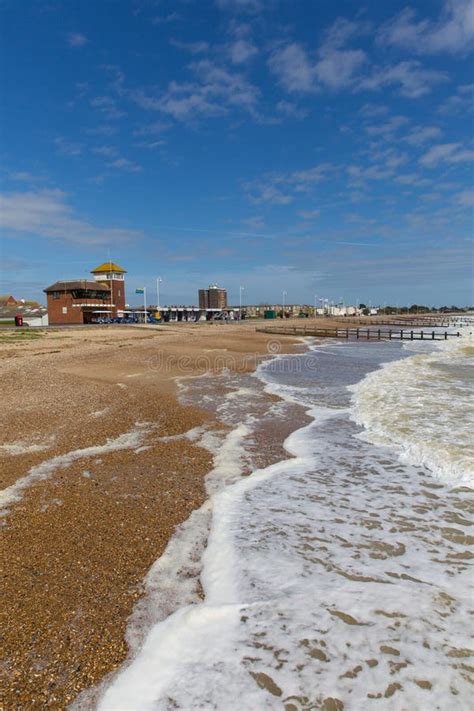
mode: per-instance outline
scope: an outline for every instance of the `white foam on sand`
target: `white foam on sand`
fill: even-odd
[[[18,440],[14,442],[2,444],[0,446],[0,452],[8,456],[16,456],[44,451],[50,448],[54,445],[55,439],[54,435],[42,438],[33,436],[26,440]]]
[[[27,474],[19,479],[13,484],[0,492],[0,515],[5,515],[7,508],[21,499],[25,490],[35,482],[49,478],[57,469],[65,469],[77,460],[104,455],[116,451],[128,449],[135,449],[141,445],[150,429],[150,425],[146,423],[136,423],[135,427],[129,432],[123,434],[113,439],[108,439],[104,444],[84,448],[71,451],[44,461],[32,467]]]

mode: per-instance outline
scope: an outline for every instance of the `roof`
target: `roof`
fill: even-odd
[[[126,270],[125,270],[116,264],[110,261],[105,262],[91,271],[93,274],[100,273],[115,272],[122,273],[126,273]]]
[[[110,287],[105,283],[88,280],[72,280],[58,281],[43,290],[43,291],[47,293],[55,291],[67,291],[80,289],[84,289],[96,291],[110,291]]]

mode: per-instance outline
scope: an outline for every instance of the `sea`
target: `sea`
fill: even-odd
[[[473,388],[471,370],[474,343],[466,328],[461,337],[445,341],[381,342],[305,341],[294,355],[279,355],[277,340],[254,374],[225,373],[217,378],[209,375],[181,383],[181,401],[210,409],[225,427],[192,429],[186,436],[214,453],[214,467],[207,477],[208,500],[179,529],[145,579],[147,593],[130,618],[128,641],[132,652],[126,664],[99,688],[98,710],[147,710],[298,711],[472,709],[474,672],[472,644],[473,556]],[[280,454],[275,442],[291,422],[291,431]]]

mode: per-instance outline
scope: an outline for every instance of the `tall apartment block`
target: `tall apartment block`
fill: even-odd
[[[207,289],[200,289],[198,293],[199,295],[199,309],[223,309],[227,308],[227,293],[226,289],[218,287],[215,283]]]

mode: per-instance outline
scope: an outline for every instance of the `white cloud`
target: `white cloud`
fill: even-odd
[[[208,42],[203,41],[191,42],[186,42],[182,41],[172,38],[169,43],[174,47],[188,51],[192,54],[199,54],[207,52],[209,50],[209,46]]]
[[[340,30],[336,32],[333,28],[329,33],[315,56],[307,52],[302,45],[294,42],[278,49],[272,54],[268,62],[269,68],[277,77],[282,86],[289,92],[302,92],[309,93],[317,91],[323,85],[332,89],[340,89],[353,83],[355,76],[366,60],[366,54],[362,50],[340,49],[340,44],[347,39],[348,33]]]
[[[429,149],[419,160],[420,164],[427,167],[435,167],[439,162],[456,163],[466,162],[474,160],[474,151],[463,148],[462,144],[458,143],[448,143],[446,144],[440,144]]]
[[[111,135],[117,132],[117,130],[115,126],[106,125],[102,125],[94,128],[86,129],[86,133],[89,135]]]
[[[276,108],[278,112],[288,117],[301,119],[306,117],[308,115],[308,111],[299,107],[295,104],[286,100],[282,100],[277,103]]]
[[[8,177],[9,179],[14,181],[21,182],[34,183],[43,182],[48,179],[44,176],[35,175],[30,172],[26,171],[18,171],[9,174]]]
[[[266,227],[265,222],[262,216],[255,216],[247,218],[241,220],[242,224],[243,224],[247,227],[252,230],[264,230]]]
[[[142,167],[133,162],[125,158],[117,158],[117,159],[109,162],[106,164],[110,167],[116,169],[134,173],[142,171]]]
[[[253,193],[248,195],[252,203],[258,204],[265,203],[277,205],[285,205],[290,203],[294,200],[293,196],[288,193],[284,193],[278,188],[271,184],[259,183],[253,184]]]
[[[361,50],[339,50],[326,48],[320,52],[321,58],[317,63],[315,67],[316,75],[319,81],[324,84],[333,89],[341,88],[349,85],[352,83],[354,76],[366,60],[366,54]]]
[[[180,14],[173,12],[166,15],[159,16],[155,16],[152,20],[152,24],[156,25],[172,23],[180,19]]]
[[[432,184],[431,180],[424,178],[422,178],[418,175],[414,173],[408,173],[406,174],[400,174],[394,178],[394,182],[401,185],[413,187],[425,187]]]
[[[420,146],[429,141],[433,139],[441,137],[442,132],[440,128],[435,126],[419,126],[414,128],[413,128],[409,134],[405,136],[403,140],[413,146]]]
[[[297,213],[299,217],[300,217],[306,220],[312,220],[320,216],[320,211],[319,209],[316,209],[312,210],[302,210]]]
[[[438,21],[434,22],[430,20],[417,20],[415,11],[409,8],[404,9],[400,14],[381,28],[378,35],[378,42],[383,45],[394,45],[422,54],[432,54],[444,52],[451,53],[462,53],[471,49],[474,43],[474,5],[471,0],[445,0],[442,13]]]
[[[413,60],[400,62],[396,65],[386,67],[381,69],[377,68],[370,77],[365,78],[359,83],[358,88],[365,90],[379,90],[387,86],[393,85],[398,86],[398,93],[403,96],[410,98],[418,98],[431,92],[432,86],[441,82],[447,81],[448,77],[446,73],[434,70],[429,70],[424,68],[419,61]]]
[[[112,146],[104,145],[92,148],[92,152],[99,155],[107,157],[112,157],[116,155],[117,154],[117,150]]]
[[[123,117],[127,114],[117,108],[116,101],[112,97],[106,96],[99,96],[91,99],[90,102],[91,106],[99,111],[105,115],[107,119],[112,120],[118,119]]]
[[[365,118],[377,118],[386,115],[389,111],[388,106],[380,105],[369,103],[363,105],[359,111],[359,114]]]
[[[244,187],[251,202],[258,204],[263,203],[284,205],[289,204],[295,199],[298,194],[310,192],[314,184],[321,182],[333,171],[333,166],[328,163],[312,166],[314,167],[305,170],[295,171],[288,173],[269,173],[264,175],[262,179],[257,180],[244,183]]]
[[[260,12],[263,8],[263,4],[262,0],[216,0],[216,4],[220,10],[225,10],[235,12],[243,12],[256,13]]]
[[[70,33],[66,36],[70,47],[79,47],[83,46],[89,42],[86,36],[80,33]]]
[[[456,201],[460,204],[464,206],[470,207],[474,207],[474,189],[466,189],[458,194],[456,197]]]
[[[294,42],[278,48],[273,53],[268,62],[269,69],[277,76],[280,83],[290,92],[305,92],[310,93],[318,90],[323,86],[335,90],[352,85],[367,58],[366,54],[363,50],[345,48],[346,42],[355,36],[366,33],[368,28],[367,24],[356,22],[352,22],[339,17],[324,33],[322,42],[316,52],[309,52],[300,44]]]
[[[73,157],[80,155],[82,152],[82,148],[79,144],[71,142],[67,140],[62,137],[57,137],[54,141],[55,144],[59,153],[64,156]]]
[[[470,84],[466,85],[462,85],[457,88],[457,92],[440,105],[438,109],[439,113],[445,115],[458,114],[462,112],[469,113],[473,111],[474,105],[474,84]]]
[[[365,131],[372,136],[381,136],[385,137],[390,136],[394,133],[401,127],[407,124],[410,121],[405,117],[400,115],[396,115],[383,122],[366,126]]]
[[[190,65],[190,69],[194,72],[196,80],[192,82],[180,83],[173,81],[169,84],[167,91],[159,97],[149,96],[143,91],[134,92],[131,97],[143,108],[160,111],[180,121],[191,121],[204,116],[218,116],[227,114],[230,109],[240,109],[255,115],[259,92],[255,86],[248,82],[242,74],[234,73],[207,60],[201,60]]]
[[[350,165],[347,169],[348,174],[350,177],[350,184],[356,186],[360,186],[364,184],[366,179],[375,180],[383,180],[393,176],[393,170],[390,168],[379,166],[362,167],[355,165]]]
[[[76,217],[71,207],[65,201],[65,193],[59,190],[41,190],[43,191],[9,192],[0,194],[0,223],[4,229],[37,235],[44,238],[84,245],[101,245],[135,241],[142,236],[139,231],[126,229],[97,227],[84,220]]]
[[[153,150],[159,148],[163,146],[167,143],[165,140],[157,140],[155,141],[143,141],[139,143],[134,144],[136,147],[148,149]]]
[[[242,64],[246,62],[257,54],[258,54],[258,48],[251,42],[244,39],[238,39],[229,46],[228,51],[231,61],[235,64]]]
[[[297,43],[292,43],[275,51],[270,58],[268,62],[269,68],[278,78],[283,87],[290,92],[304,92],[308,93],[316,90],[316,80],[315,69],[303,47]]]

